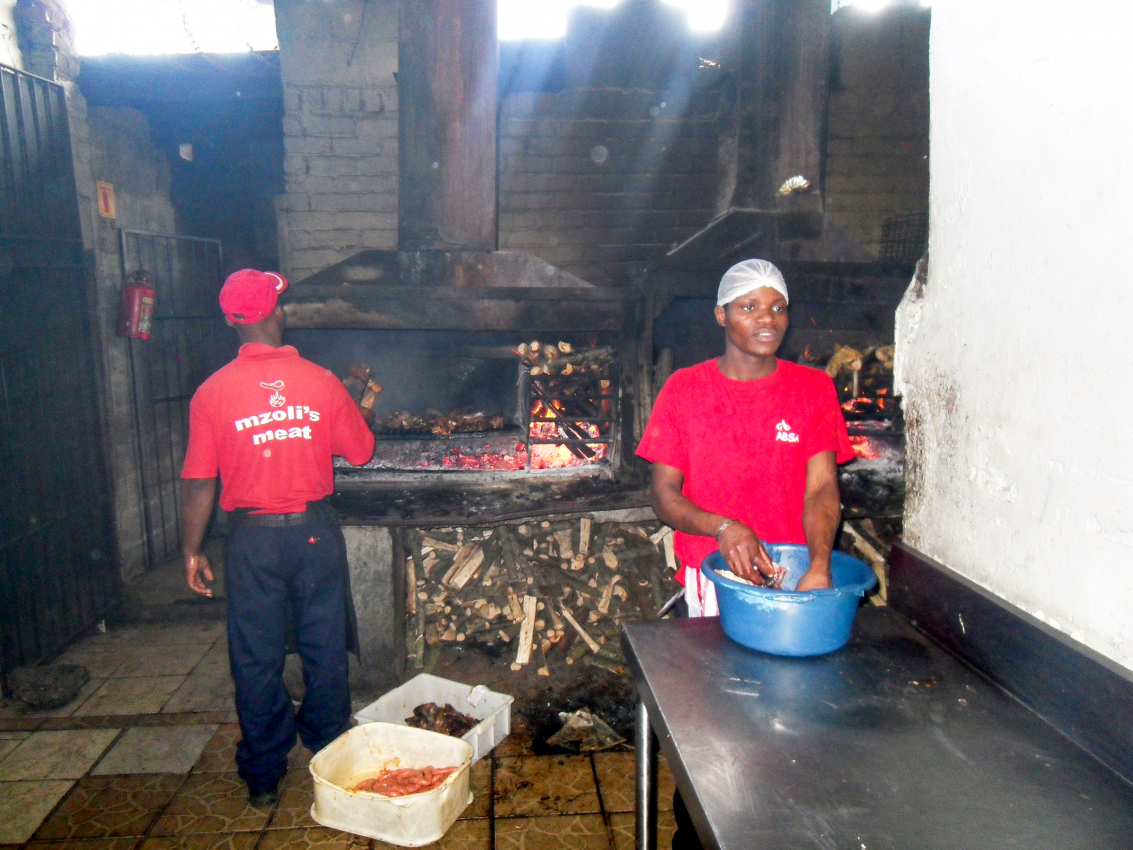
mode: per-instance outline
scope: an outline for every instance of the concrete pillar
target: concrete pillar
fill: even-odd
[[[398,75],[399,125],[399,249],[404,251],[465,249],[491,251],[496,249],[497,215],[496,141],[497,85],[496,0],[403,0],[400,11]]]
[[[376,696],[399,684],[405,667],[406,647],[405,579],[404,557],[397,557],[393,536],[388,528],[373,526],[343,526],[350,571],[351,587],[358,624],[359,656],[357,663],[351,658],[350,679],[354,697]]]
[[[829,0],[742,0],[730,30],[730,40],[724,55],[724,65],[731,83],[731,109],[720,136],[717,214],[735,207],[773,211],[785,206],[777,189],[790,177],[803,174],[811,183],[812,191],[803,207],[820,213],[822,158],[828,88],[830,9]],[[795,210],[800,207],[800,196],[794,196],[786,206]]]

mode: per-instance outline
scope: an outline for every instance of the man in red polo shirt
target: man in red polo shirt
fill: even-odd
[[[189,443],[182,472],[182,535],[187,583],[197,593],[212,596],[205,582],[214,578],[201,546],[211,516],[219,477],[222,484],[220,503],[233,527],[224,546],[229,648],[242,738],[235,759],[254,806],[273,803],[297,734],[312,752],[320,749],[348,728],[351,707],[347,679],[348,580],[344,540],[333,510],[324,501],[334,490],[332,457],[338,455],[357,465],[371,458],[375,441],[362,412],[336,377],[282,343],[286,320],[277,298],[289,285],[281,275],[246,269],[230,275],[220,292],[220,306],[242,342],[237,358],[203,382],[191,401]],[[307,693],[296,714],[282,679],[289,614],[293,619]]]

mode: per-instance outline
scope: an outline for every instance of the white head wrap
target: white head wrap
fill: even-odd
[[[786,283],[779,269],[769,261],[758,259],[749,259],[732,266],[723,276],[719,284],[717,306],[724,306],[739,297],[761,287],[768,287],[778,291],[789,304],[789,298]]]

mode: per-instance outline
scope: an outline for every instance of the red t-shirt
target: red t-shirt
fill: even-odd
[[[775,373],[757,381],[736,381],[722,375],[714,359],[674,373],[662,388],[636,453],[645,459],[677,468],[684,474],[683,494],[700,508],[746,523],[765,542],[806,544],[802,522],[807,460],[819,452],[834,451],[839,464],[854,457],[833,383],[824,372],[778,359]],[[675,552],[685,566],[699,567],[704,557],[717,549],[716,540],[677,531],[674,536]]]
[[[339,455],[358,465],[371,458],[376,440],[342,383],[329,371],[300,357],[293,346],[274,347],[252,342],[240,347],[238,356],[207,379],[196,392],[190,406],[190,436],[182,473],[182,478],[221,478],[223,488],[220,502],[222,509],[253,508],[262,513],[294,513],[303,511],[307,503],[329,496],[334,490],[332,456]]]

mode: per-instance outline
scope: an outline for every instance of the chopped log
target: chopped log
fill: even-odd
[[[523,617],[523,612],[522,605],[516,593],[512,587],[508,586],[506,590],[509,602],[507,614],[513,622],[519,622]]]
[[[518,650],[515,664],[524,665],[530,662],[535,625],[537,598],[525,595],[522,603],[523,619]]]
[[[648,538],[656,548],[666,536],[671,535],[673,530],[666,525],[662,525],[660,529]]]
[[[416,578],[416,562],[414,558],[410,557],[406,563],[406,584],[407,592],[406,607],[407,615],[411,616],[415,616],[417,607]]]
[[[580,520],[579,542],[578,553],[583,556],[588,555],[590,542],[592,519],[583,516]]]
[[[558,545],[560,557],[566,560],[571,560],[574,555],[572,544],[572,536],[570,528],[554,531],[554,537]]]
[[[609,608],[613,598],[615,584],[620,580],[621,576],[615,576],[611,582],[604,588],[602,595],[598,604],[598,610],[600,614],[605,615],[609,612]]]
[[[361,408],[372,410],[378,396],[382,391],[384,387],[370,379],[358,403]]]
[[[562,615],[583,640],[593,653],[597,653],[601,646],[588,634],[572,615],[568,608],[562,606],[561,611]]]
[[[667,567],[671,570],[677,572],[677,563],[675,553],[673,534],[669,534],[663,538],[665,559]]]
[[[476,575],[484,561],[484,551],[482,546],[474,541],[464,545],[456,555],[453,565],[445,576],[444,583],[458,590],[462,589]]]
[[[602,551],[602,557],[605,564],[609,569],[616,570],[619,563],[618,559],[607,545]]]
[[[422,540],[423,546],[431,547],[432,549],[446,551],[455,553],[459,551],[461,547],[460,545],[426,536]],[[425,554],[423,549],[421,554]]]

